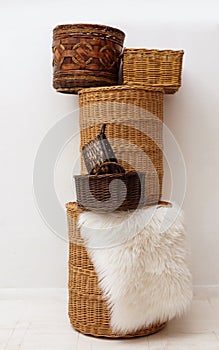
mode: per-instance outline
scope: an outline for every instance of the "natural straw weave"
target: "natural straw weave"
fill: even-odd
[[[79,214],[83,211],[77,207],[77,203],[69,203],[66,205],[67,211],[69,238],[69,316],[72,326],[78,331],[82,333],[98,337],[121,338],[119,337],[128,338],[149,335],[161,330],[167,323],[158,323],[145,328],[140,329],[135,332],[127,334],[117,333],[113,333],[110,327],[110,313],[108,309],[106,300],[103,299],[102,292],[98,286],[98,278],[91,261],[86,250],[77,225]],[[168,205],[163,202],[159,205]]]
[[[110,85],[114,85],[118,83],[118,79],[123,43],[125,35],[121,30],[107,26],[92,24],[66,24],[55,27],[53,31],[53,65],[54,69],[53,84],[54,88],[59,92],[68,93],[77,93],[79,88],[84,87]]]
[[[112,87],[107,87],[83,89],[79,91],[81,149],[90,141],[96,138],[100,130],[103,123],[107,124],[106,131],[106,135],[109,140],[118,161],[127,171],[133,170],[146,173],[145,184],[145,204],[157,203],[162,193],[163,165],[163,155],[162,151],[163,145],[163,137],[162,133],[163,123],[163,89],[159,88],[146,88],[138,86],[116,86]],[[87,173],[82,155],[81,158],[81,174]]]
[[[136,84],[156,86],[163,87],[166,94],[173,94],[178,90],[181,85],[181,75],[182,69],[183,51],[169,50],[141,49],[131,49],[125,48],[123,55],[123,84]]]

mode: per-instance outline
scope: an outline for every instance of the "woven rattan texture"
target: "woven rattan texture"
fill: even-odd
[[[148,335],[156,332],[162,329],[167,323],[155,324],[149,327],[141,329],[135,332],[127,334],[113,333],[110,327],[110,312],[107,307],[107,302],[103,298],[102,293],[98,286],[98,278],[92,263],[84,246],[83,241],[80,235],[80,231],[77,227],[78,215],[83,211],[77,207],[77,203],[69,203],[65,206],[67,207],[67,212],[69,236],[69,314],[70,322],[76,330],[82,333],[100,337],[119,338],[121,337],[126,338],[142,336]]]
[[[136,84],[156,86],[163,87],[166,94],[173,94],[178,90],[181,85],[182,61],[184,52],[181,50],[179,51],[169,50],[131,49],[125,48],[123,55],[123,84]]]
[[[97,25],[76,24],[74,25],[61,25],[54,28],[53,35],[53,65],[54,69],[53,82],[53,86],[57,91],[67,93],[77,93],[78,89],[82,87],[113,85],[118,83],[118,75],[119,71],[124,38],[124,33],[117,29],[105,26]]]
[[[116,86],[110,87],[83,89],[79,91],[80,115],[80,126],[81,148],[90,141],[94,139],[99,132],[103,123],[107,123],[106,134],[111,144],[115,154],[119,162],[127,171],[134,170],[146,173],[145,184],[145,204],[157,203],[162,193],[163,165],[163,137],[162,133],[163,127],[163,90],[159,88],[147,88],[136,86]],[[81,174],[87,173],[82,155],[81,158]]]
[[[81,175],[75,176],[75,180],[77,197],[77,201],[79,205],[87,209],[100,212],[112,212],[116,210],[130,210],[143,207],[145,203],[144,197],[145,191],[144,187],[145,185],[145,173],[127,172],[128,173],[97,175]]]

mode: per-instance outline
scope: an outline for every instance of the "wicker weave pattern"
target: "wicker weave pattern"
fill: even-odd
[[[182,61],[184,52],[182,50],[178,51],[168,50],[160,50],[138,49],[124,49],[123,60],[123,84],[137,84],[144,85],[159,86],[164,88],[165,93],[169,94],[173,94],[178,90],[181,84]]]
[[[120,61],[122,50],[124,37],[124,33],[117,29],[109,27],[97,25],[75,24],[77,25],[61,25],[54,28],[53,35],[53,60],[54,74],[53,85],[56,90],[60,92],[77,93],[78,89],[82,87],[110,85],[117,84],[118,80],[118,74],[120,66]]]
[[[96,175],[83,175],[75,176],[75,180],[77,196],[77,201],[80,206],[93,211],[104,212],[112,212],[116,210],[129,210],[143,207],[145,202],[144,196],[145,192],[145,173],[127,172],[128,173]],[[116,183],[112,181],[117,180]]]
[[[103,123],[107,123],[106,134],[111,144],[119,163],[128,171],[133,170],[146,172],[145,193],[145,204],[156,203],[161,196],[162,192],[163,166],[163,156],[162,152],[163,142],[162,128],[163,114],[163,90],[159,88],[147,88],[136,86],[116,86],[111,87],[83,89],[79,91],[80,114],[80,119],[81,151],[83,146],[96,137]],[[81,159],[81,173],[85,175],[86,169],[82,156]]]
[[[77,224],[78,216],[82,211],[82,210],[78,208],[76,203],[69,203],[66,205],[67,209],[67,213],[69,233],[69,238],[70,242],[69,247],[69,315],[70,321],[74,328],[80,332],[85,334],[89,334],[98,337],[120,338],[119,337],[127,338],[148,335],[156,332],[162,329],[167,323],[156,324],[129,334],[112,333],[110,326],[110,315],[106,301],[102,298],[102,293],[98,286],[98,279],[92,263],[83,244]]]

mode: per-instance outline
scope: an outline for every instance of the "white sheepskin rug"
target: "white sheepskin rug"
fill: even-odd
[[[81,214],[78,223],[89,254],[99,278],[99,286],[107,300],[111,315],[111,325],[112,331],[125,333],[137,330],[155,323],[169,320],[176,316],[181,315],[188,307],[192,299],[191,275],[187,265],[187,241],[183,223],[182,213],[177,205],[173,203],[172,207],[152,207],[131,212],[118,212],[103,214],[91,212],[85,212]]]

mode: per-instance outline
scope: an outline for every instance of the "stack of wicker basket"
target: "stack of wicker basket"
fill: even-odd
[[[163,94],[175,93],[181,85],[181,75],[183,51],[138,49],[123,49],[124,33],[117,29],[105,26],[80,24],[78,25],[59,25],[54,30],[53,52],[54,56],[54,88],[59,92],[79,94],[80,114],[80,131],[81,141],[80,150],[97,136],[103,123],[107,125],[106,134],[121,166],[125,169],[126,173],[116,175],[124,182],[131,199],[126,201],[125,206],[119,206],[117,210],[132,210],[131,204],[138,193],[138,203],[134,207],[139,207],[159,204],[162,193],[163,167]],[[131,334],[123,334],[113,333],[110,327],[110,312],[98,286],[98,278],[93,265],[89,257],[77,226],[79,214],[84,210],[98,210],[92,203],[92,197],[101,199],[101,208],[106,211],[110,210],[109,203],[103,194],[112,179],[116,176],[111,174],[101,175],[97,182],[95,175],[95,186],[96,197],[89,190],[91,178],[87,175],[84,160],[81,155],[81,174],[78,178],[77,194],[80,198],[79,203],[70,203],[66,204],[68,220],[70,245],[69,258],[69,317],[74,328],[82,333],[113,338],[141,336],[153,333],[162,328],[165,324],[155,324],[148,328],[139,330]],[[123,85],[118,85],[120,66],[122,62]],[[137,172],[140,180],[137,186],[131,175],[133,171]],[[132,190],[128,191],[130,185]]]

